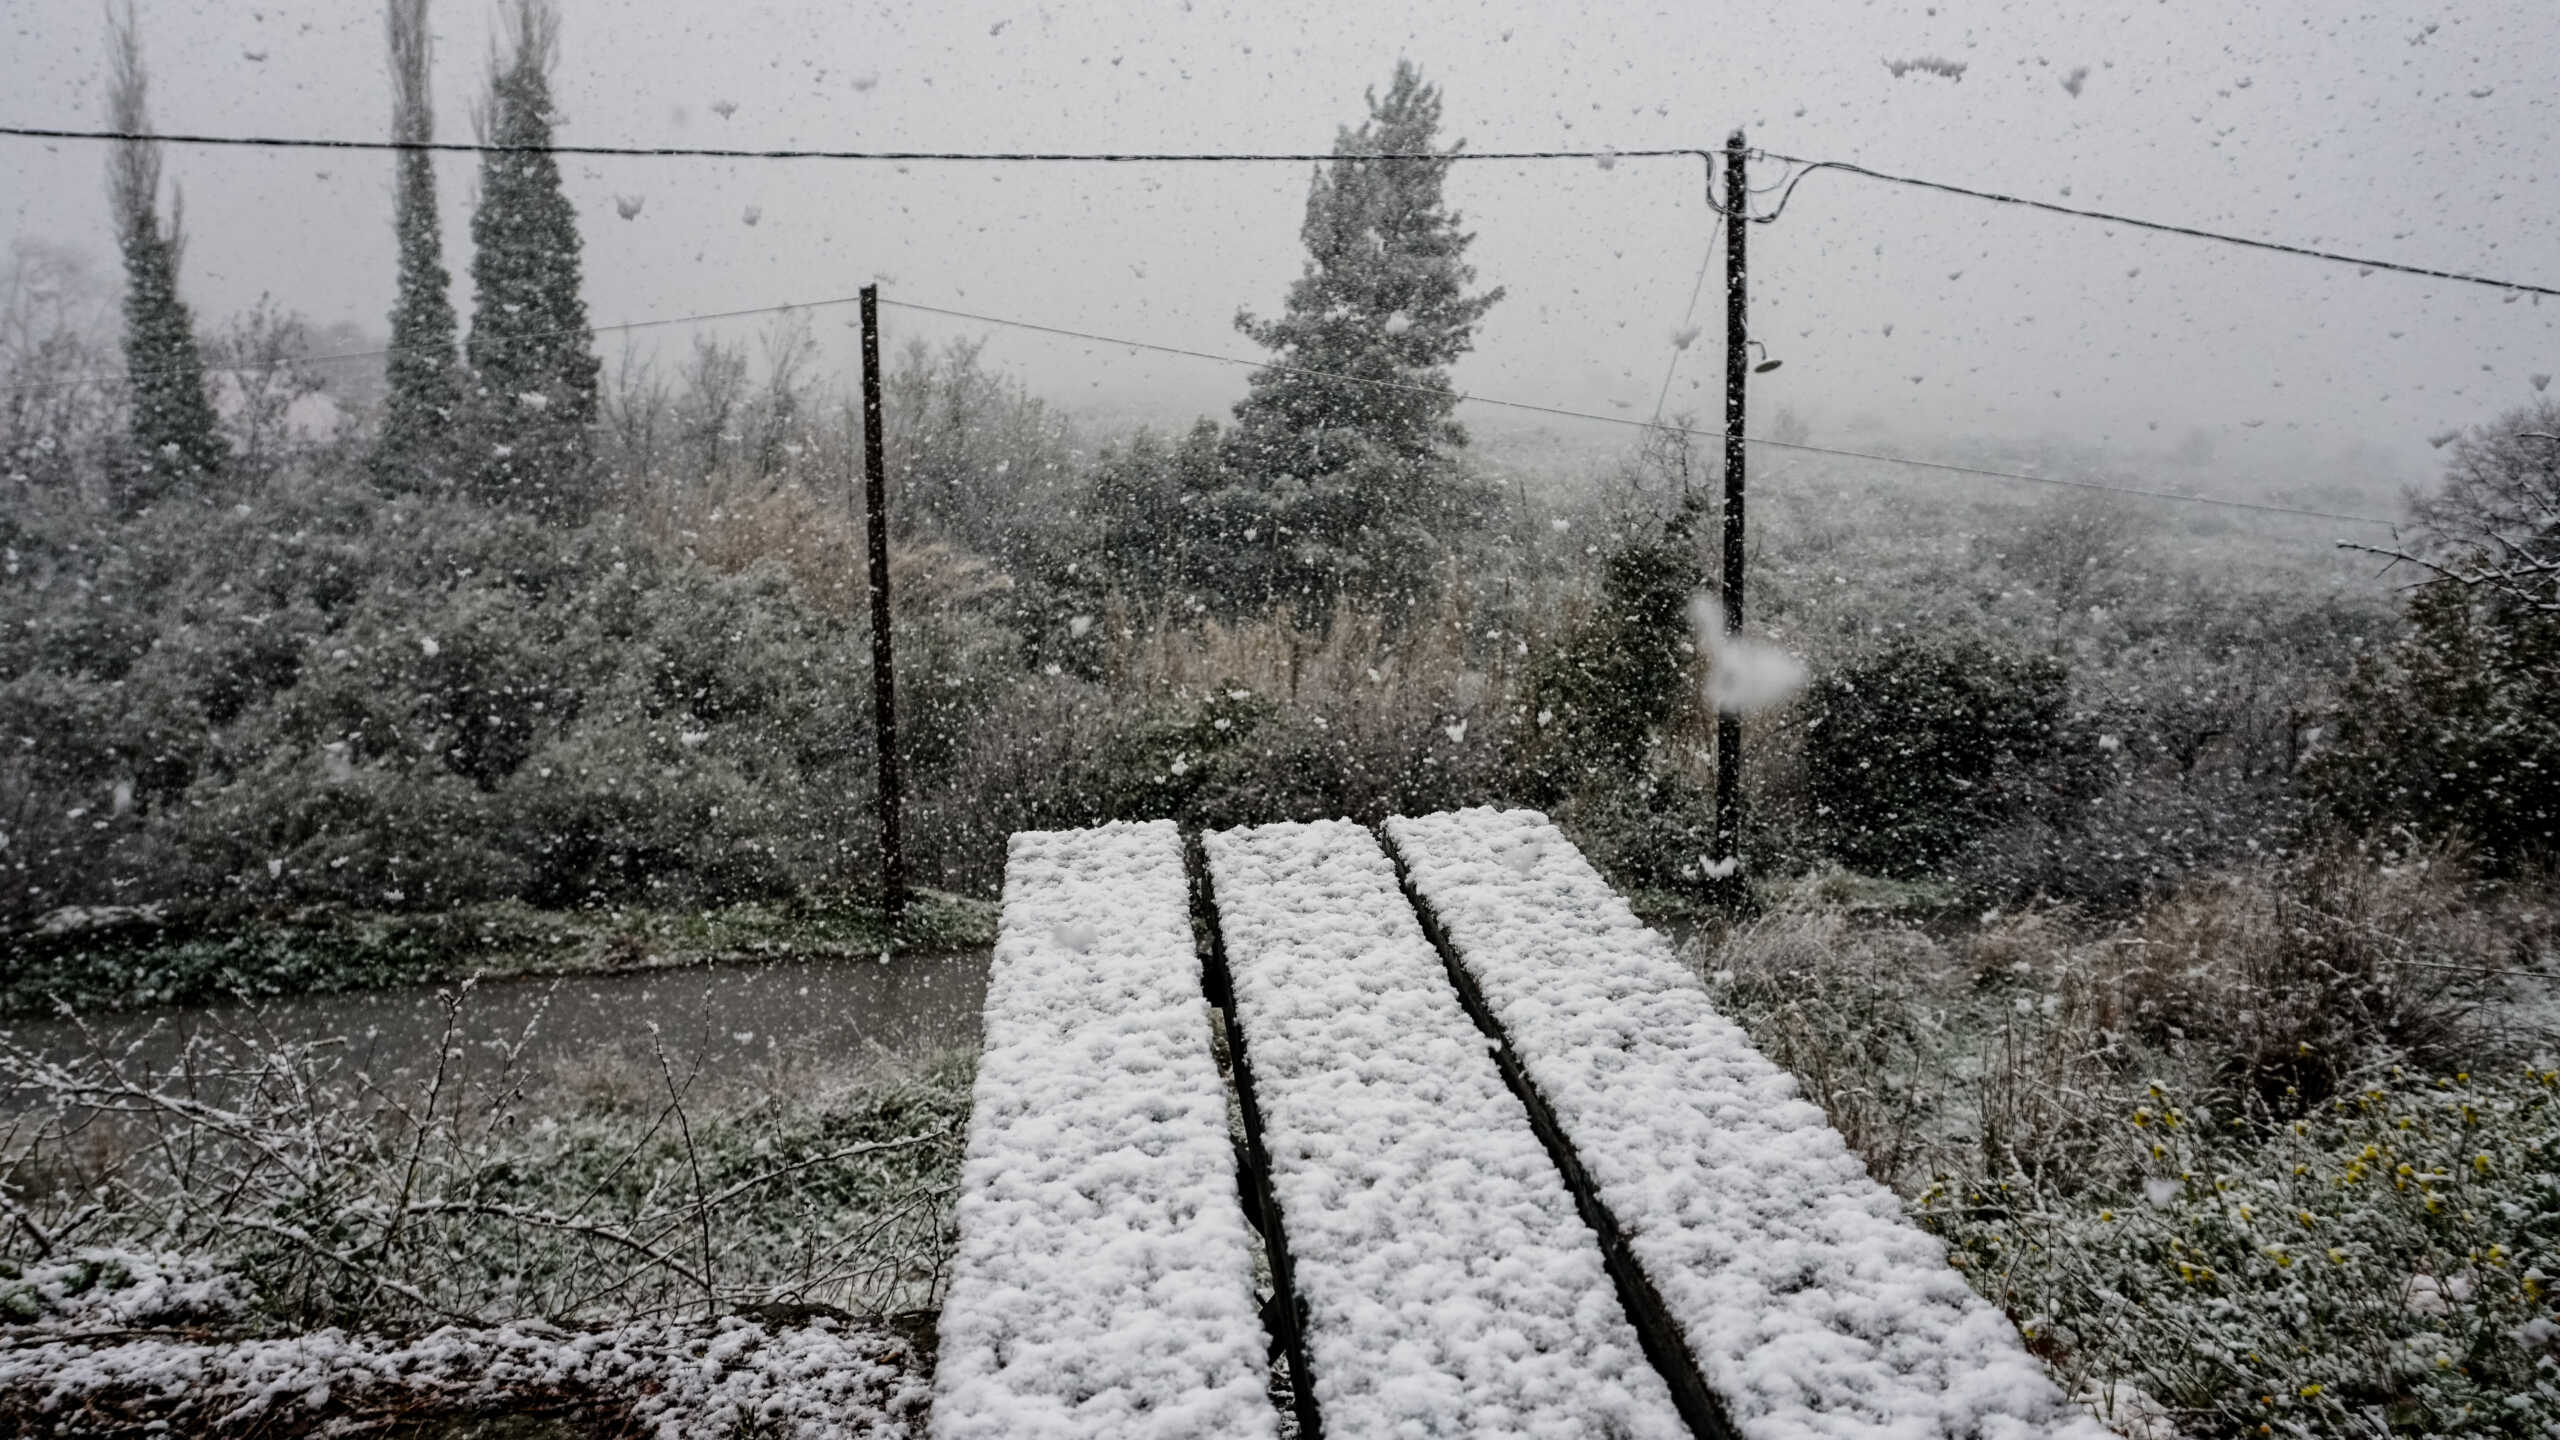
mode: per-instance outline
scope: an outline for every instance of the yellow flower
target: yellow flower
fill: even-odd
[[[2315,1397],[2325,1392],[2325,1386],[2315,1383],[2301,1388],[2298,1393],[2304,1397]]]
[[[2475,1155],[2474,1164],[2477,1172],[2484,1175],[2488,1174],[2491,1169],[2491,1156],[2484,1151]]]

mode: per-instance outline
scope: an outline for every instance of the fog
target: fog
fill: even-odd
[[[2560,278],[2560,208],[2547,181],[2560,63],[2542,0],[2338,13],[2327,7],[2148,3],[1885,6],[1816,0],[1746,14],[1632,4],[1273,8],[1205,3],[611,6],[568,0],[558,81],[564,143],[987,150],[1322,150],[1403,55],[1446,90],[1445,133],[1480,149],[1715,146],[1737,125],[1768,149],[2364,255],[2542,283]],[[1755,415],[1794,410],[1819,434],[1939,453],[1951,442],[2067,443],[2138,471],[2148,457],[2209,456],[2225,482],[2345,465],[2384,487],[2428,474],[2426,438],[2526,399],[2528,373],[2560,369],[2560,307],[2504,292],[2158,235],[1823,173],[1807,178],[1778,222],[1752,230],[1754,328],[1785,366],[1754,385]],[[1297,268],[1308,165],[981,165],[588,158],[567,169],[583,222],[589,307],[598,324],[842,297],[871,280],[903,300],[1248,357],[1236,310],[1272,311]],[[1482,281],[1508,289],[1456,379],[1465,391],[1640,419],[1652,414],[1709,237],[1697,159],[1470,163],[1452,177]],[[386,156],[176,147],[167,172],[186,197],[185,292],[201,316],[222,317],[267,294],[316,321],[383,329],[394,269]],[[140,18],[161,130],[378,138],[389,112],[378,8],[281,0],[264,6],[145,3]],[[894,331],[992,336],[989,358],[1062,406],[1117,420],[1219,413],[1243,391],[1241,369],[892,312]],[[87,0],[18,0],[0,50],[0,110],[14,123],[87,126],[101,119],[105,24]],[[112,275],[100,144],[0,140],[0,231],[91,251]],[[436,7],[439,138],[466,139],[494,24],[487,6]],[[1668,398],[1711,422],[1719,296],[1712,275]],[[441,159],[448,260],[466,288],[470,156]],[[1467,411],[1488,438],[1554,429],[1546,444],[1623,444],[1623,431]],[[849,360],[849,307],[816,316],[839,369]],[[633,344],[682,347],[688,326],[634,336]]]

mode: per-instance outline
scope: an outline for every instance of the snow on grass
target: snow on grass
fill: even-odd
[[[1276,1435],[1254,1281],[1252,1242],[1241,1206],[1223,1084],[1215,1066],[1179,833],[1170,821],[1013,835],[957,1212],[958,1244],[942,1324],[932,1432],[938,1437],[1247,1437]]]
[[[1325,1428],[1331,1436],[1685,1436],[1667,1388],[1646,1360],[1605,1273],[1600,1251],[1426,940],[1378,843],[1359,825],[1340,821],[1228,830],[1205,839],[1219,922],[1298,1291],[1306,1305],[1312,1381]]]
[[[354,1411],[415,1414],[420,1406],[469,1411],[510,1408],[536,1396],[627,1406],[637,1433],[666,1440],[744,1432],[807,1440],[901,1440],[916,1433],[929,1392],[904,1339],[819,1320],[807,1328],[774,1330],[734,1317],[707,1331],[652,1324],[589,1332],[564,1332],[537,1325],[439,1330],[405,1343],[324,1330],[293,1337],[224,1342],[171,1339],[51,1339],[0,1347],[0,1410],[34,1424],[27,1433],[87,1433],[93,1425],[116,1433],[300,1432],[296,1420],[320,1429]],[[125,1415],[150,1417],[151,1425],[115,1423]]]
[[[248,1283],[203,1259],[176,1254],[95,1247],[28,1262],[0,1261],[0,1325],[34,1326],[50,1330],[112,1330],[233,1322],[246,1312],[252,1297]]]
[[[1763,1057],[1561,833],[1536,812],[1472,809],[1386,824],[1408,873],[1547,1102],[1745,1440],[2019,1440],[2044,1434],[2090,1440],[2109,1433],[2069,1403],[2005,1318],[1947,1265],[1941,1243],[1917,1229],[1784,1072]]]

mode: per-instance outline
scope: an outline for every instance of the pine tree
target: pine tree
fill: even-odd
[[[593,428],[598,412],[598,361],[581,291],[580,235],[553,156],[549,70],[557,48],[558,17],[548,0],[516,0],[505,13],[508,33],[505,50],[493,53],[486,125],[489,143],[510,148],[483,154],[480,205],[473,219],[475,304],[467,354],[475,375],[479,484],[485,497],[558,521],[573,521],[586,515],[594,501]]]
[[[182,202],[174,202],[170,223],[163,229],[157,211],[162,156],[156,140],[119,141],[110,164],[110,195],[127,277],[124,311],[131,435],[135,453],[120,499],[131,507],[144,505],[181,483],[221,473],[229,454],[206,388],[205,371],[189,311],[176,291],[176,274],[183,255]],[[110,14],[110,129],[129,135],[148,135],[146,80],[135,19],[129,4],[121,16]]]
[[[1466,481],[1454,455],[1465,443],[1446,369],[1472,347],[1475,326],[1504,292],[1466,293],[1476,274],[1462,257],[1472,239],[1443,200],[1444,179],[1460,146],[1434,150],[1442,99],[1411,62],[1400,60],[1385,98],[1369,91],[1367,121],[1337,134],[1333,158],[1313,177],[1301,234],[1310,256],[1276,320],[1239,314],[1237,328],[1276,354],[1274,367],[1255,374],[1230,441],[1230,462],[1260,496],[1268,522],[1230,538],[1258,550],[1265,594],[1309,614],[1326,614],[1339,596],[1407,605],[1427,588],[1428,555],[1470,516]]]
[[[462,411],[463,377],[456,347],[456,317],[448,296],[449,276],[444,267],[432,155],[415,149],[396,155],[395,228],[399,254],[398,295],[393,309],[383,425],[372,460],[377,479],[398,490],[439,489],[452,482],[453,429]],[[387,0],[386,25],[394,98],[392,131],[395,142],[423,145],[433,139],[426,0]]]

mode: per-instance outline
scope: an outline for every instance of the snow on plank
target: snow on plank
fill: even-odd
[[[1276,824],[1207,835],[1205,845],[1222,942],[1282,1222],[1305,1312],[1313,1385],[1325,1432],[1336,1440],[1378,1436],[1685,1436],[1666,1385],[1648,1364],[1605,1273],[1599,1248],[1458,998],[1375,839],[1355,823]]]
[[[1253,1265],[1192,929],[1182,844],[1175,825],[1161,822],[1012,836],[962,1176],[952,1283],[942,1315],[932,1433],[940,1438],[1274,1437]]]
[[[1577,1157],[1744,1440],[2023,1440],[2034,1435],[2099,1440],[2110,1433],[2068,1401],[2005,1318],[1946,1264],[1941,1243],[1917,1229],[1783,1070],[1766,1060],[1562,834],[1537,812],[1472,809],[1386,824],[1409,879]]]

